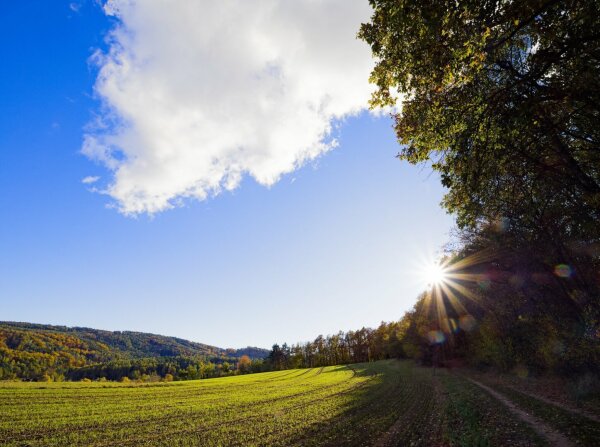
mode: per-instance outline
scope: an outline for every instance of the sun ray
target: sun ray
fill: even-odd
[[[437,283],[434,287],[435,295],[436,310],[439,326],[440,324],[440,329],[444,332],[448,333],[449,331],[447,313],[443,299],[443,296],[441,292],[441,283]]]
[[[497,257],[498,253],[490,250],[484,250],[465,257],[452,263],[452,270],[458,270],[475,265],[484,263],[489,261],[496,257]]]
[[[462,295],[466,297],[475,302],[479,302],[479,297],[478,297],[466,287],[454,281],[447,281],[446,284],[450,287],[455,290]]]
[[[459,299],[450,287],[445,283],[440,285],[442,289],[448,298],[448,300],[458,315],[460,315],[468,313],[466,309]]]
[[[456,273],[449,269],[445,276],[450,279],[454,279],[464,281],[476,282],[486,280],[488,279],[488,275],[484,273]]]

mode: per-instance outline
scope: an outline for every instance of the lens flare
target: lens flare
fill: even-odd
[[[567,278],[571,277],[572,273],[572,270],[570,266],[566,264],[559,264],[555,266],[554,271],[555,275],[562,278]]]
[[[444,334],[441,331],[437,330],[433,330],[429,332],[428,331],[427,337],[431,345],[432,344],[443,344],[446,338]]]

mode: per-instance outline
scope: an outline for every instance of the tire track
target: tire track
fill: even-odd
[[[526,412],[520,408],[513,402],[504,395],[489,387],[473,379],[467,377],[467,380],[486,391],[495,398],[506,406],[509,410],[532,428],[537,433],[553,446],[560,447],[572,447],[573,445],[563,434],[555,430],[541,420]]]

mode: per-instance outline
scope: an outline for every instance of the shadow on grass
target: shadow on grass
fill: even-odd
[[[452,445],[473,446],[502,445],[525,446],[545,445],[543,441],[528,427],[515,418],[498,402],[462,379],[439,369],[434,376],[432,369],[417,367],[410,361],[385,361],[344,366],[329,370],[334,371],[349,367],[361,379],[354,388],[335,397],[341,401],[335,410],[285,444],[299,446],[440,446]],[[318,406],[319,402],[311,404]]]
[[[416,402],[424,402],[417,398],[417,391],[422,387],[415,383],[410,387],[408,378],[413,376],[413,365],[407,362],[384,361],[379,362],[348,365],[340,368],[350,368],[359,379],[357,387],[342,394],[340,405],[335,413],[318,423],[313,424],[310,428],[291,440],[288,445],[309,446],[359,446],[372,445],[389,427],[395,423],[406,408]],[[406,433],[403,433],[403,439],[408,441],[416,439],[408,431],[417,432],[418,416],[422,415],[418,411],[410,413],[414,420],[408,420]]]

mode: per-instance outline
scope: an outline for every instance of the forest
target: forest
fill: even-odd
[[[32,381],[93,380],[121,380],[125,379],[143,381],[198,379],[260,370],[267,351],[259,348],[223,349],[177,338],[136,332],[115,332],[84,328],[72,328],[24,323],[0,322],[0,380],[17,379]]]

